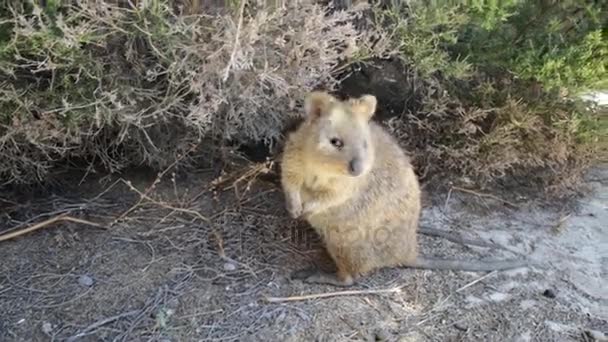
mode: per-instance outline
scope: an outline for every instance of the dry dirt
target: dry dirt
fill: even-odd
[[[143,199],[134,189],[145,191],[156,177],[141,171],[122,175],[134,188],[106,177],[80,183],[80,175],[70,175],[68,181],[40,194],[0,195],[0,232],[22,228],[62,213],[108,226],[119,217],[118,222],[106,230],[77,223],[59,223],[0,243],[0,341],[592,341],[608,333],[608,166],[592,171],[587,178],[595,190],[580,200],[577,207],[558,208],[529,204],[513,208],[492,199],[455,190],[431,196],[424,209],[422,226],[448,230],[496,243],[510,250],[462,246],[439,238],[421,237],[423,254],[439,256],[509,258],[523,252],[546,267],[503,272],[479,273],[401,269],[385,269],[371,275],[352,288],[358,290],[401,289],[395,292],[350,295],[280,303],[266,303],[265,296],[283,297],[334,292],[344,289],[305,284],[289,278],[290,272],[315,264],[329,264],[316,235],[303,223],[290,220],[284,211],[281,194],[275,183],[256,180],[248,190],[246,181],[217,193],[207,189],[214,176],[210,171],[201,170],[173,180],[170,173]]]

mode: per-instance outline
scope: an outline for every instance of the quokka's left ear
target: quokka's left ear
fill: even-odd
[[[322,91],[312,91],[306,98],[304,102],[304,108],[307,118],[314,120],[319,118],[327,113],[331,104],[337,100],[333,96],[326,92]]]

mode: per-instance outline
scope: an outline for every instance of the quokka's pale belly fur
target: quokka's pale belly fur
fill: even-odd
[[[393,175],[401,178],[388,182],[374,182],[373,177],[378,177],[374,169],[370,175],[368,186],[361,188],[343,203],[307,217],[308,221],[327,244],[339,249],[351,259],[364,259],[356,262],[365,269],[379,266],[399,264],[413,258],[417,252],[416,243],[416,231],[420,206],[417,184],[411,184],[413,175],[408,175],[406,169]]]

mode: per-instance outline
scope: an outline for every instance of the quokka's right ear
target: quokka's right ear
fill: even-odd
[[[364,118],[366,120],[370,120],[374,114],[376,110],[377,106],[377,98],[373,95],[367,94],[359,97],[360,98],[351,99],[349,102],[351,106],[351,110],[357,115]]]
[[[316,119],[320,117],[326,113],[327,109],[335,100],[333,96],[326,92],[322,91],[312,91],[306,98],[304,104],[304,109],[306,114],[308,118],[312,119]]]

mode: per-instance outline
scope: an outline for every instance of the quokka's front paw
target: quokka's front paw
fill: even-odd
[[[303,204],[302,208],[302,212],[301,215],[305,217],[311,215],[317,211],[318,211],[319,206],[318,206],[317,202],[311,201]]]
[[[299,218],[303,213],[303,207],[301,201],[291,200],[293,201],[288,201],[287,206],[287,210],[290,215],[293,219]]]

